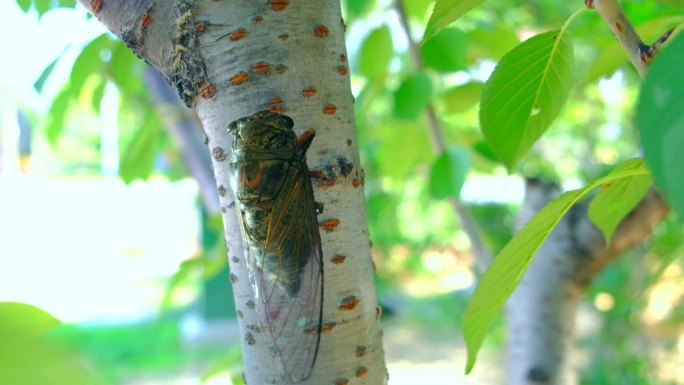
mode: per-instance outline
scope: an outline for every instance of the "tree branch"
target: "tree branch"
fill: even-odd
[[[625,50],[632,63],[641,76],[644,77],[647,70],[647,65],[652,59],[658,47],[668,39],[674,28],[669,30],[652,45],[648,45],[644,44],[640,37],[616,0],[584,0],[587,6],[596,10],[611,29],[618,40]]]

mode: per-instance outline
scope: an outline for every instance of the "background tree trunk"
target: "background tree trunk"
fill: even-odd
[[[509,385],[527,385],[544,384],[563,385],[578,384],[578,377],[572,361],[573,334],[577,309],[583,294],[591,281],[603,267],[621,253],[633,247],[651,233],[652,228],[666,216],[668,209],[658,193],[652,190],[618,227],[612,238],[610,246],[606,247],[602,234],[590,221],[587,214],[587,203],[574,206],[558,224],[537,252],[526,273],[506,304],[505,312],[507,329],[507,377]],[[528,180],[524,205],[519,214],[519,228],[558,194],[557,188],[551,184]]]
[[[294,120],[297,134],[312,128],[317,134],[307,154],[309,169],[319,171],[323,178],[313,186],[316,200],[324,204],[324,212],[318,219],[338,224],[321,233],[325,273],[324,324],[328,326],[322,336],[316,367],[306,384],[343,384],[353,380],[359,384],[382,384],[387,382],[374,288],[363,193],[363,173],[359,161],[344,35],[339,2],[332,0],[315,0],[304,2],[277,0],[255,2],[251,0],[233,1],[186,0],[168,1],[80,0],[83,4],[138,55],[156,67],[178,91],[182,100],[197,111],[204,128],[212,160],[222,210],[234,291],[242,336],[248,335],[247,325],[256,323],[255,313],[248,305],[254,296],[245,264],[244,249],[237,221],[235,200],[229,189],[228,162],[232,140],[226,128],[233,121],[263,109],[288,115]],[[267,333],[254,333],[254,340],[242,338],[246,378],[248,384],[286,384],[278,359],[273,357],[273,343]]]

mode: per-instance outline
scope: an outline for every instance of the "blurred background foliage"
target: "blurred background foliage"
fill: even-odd
[[[496,253],[512,237],[516,211],[523,197],[523,178],[542,178],[571,189],[605,174],[617,163],[639,153],[632,117],[640,79],[608,29],[594,12],[585,13],[569,27],[575,50],[577,76],[571,98],[558,119],[509,176],[483,140],[478,121],[478,104],[483,85],[497,62],[510,49],[534,34],[557,28],[584,3],[546,0],[486,2],[426,41],[421,41],[435,1],[427,0],[342,0],[362,161],[366,180],[367,209],[384,329],[437,331],[441,343],[461,352],[460,319],[479,271],[471,240],[448,200],[457,199],[467,207],[487,248]],[[73,36],[73,41],[59,48],[60,54],[39,64],[43,71],[34,77],[33,90],[16,88],[6,79],[0,83],[3,123],[17,120],[21,139],[17,151],[8,148],[7,129],[1,130],[0,174],[12,174],[12,169],[28,176],[87,178],[117,175],[127,184],[148,180],[179,181],[193,176],[173,135],[169,133],[168,117],[193,120],[183,105],[158,102],[144,73],[149,69],[118,40],[104,31],[72,0],[16,0],[30,23],[44,24],[54,14],[71,17],[93,27]],[[60,323],[38,309],[10,303],[0,304],[0,337],[9,335],[2,321],[14,318],[22,331],[8,344],[0,344],[0,357],[7,356],[19,345],[43,351],[34,336],[49,330],[50,340],[60,342],[39,355],[27,350],[32,365],[60,363],[68,380],[85,356],[94,368],[79,379],[53,383],[197,383],[197,373],[208,382],[229,370],[228,378],[239,384],[239,339],[223,336],[219,344],[187,343],[214,321],[234,318],[220,219],[199,197],[195,205],[201,226],[196,249],[185,257],[175,273],[162,276],[156,282],[163,287],[155,311],[131,322]],[[581,312],[579,358],[583,384],[667,384],[684,382],[684,340],[680,335],[684,312],[679,304],[682,293],[681,233],[674,220],[661,224],[648,243],[608,267],[593,286]],[[634,0],[620,2],[648,42],[668,28],[684,21],[682,10],[652,1]],[[415,341],[390,331],[385,341],[389,359],[436,361],[445,357],[410,357]],[[486,343],[490,364],[502,359],[503,331],[499,324]],[[446,151],[439,153],[438,137],[443,136]],[[441,123],[437,133],[429,119],[436,118]],[[36,377],[20,383],[47,383]],[[460,372],[462,361],[447,363]],[[0,369],[0,379],[14,377]],[[36,323],[23,323],[21,317],[36,319]],[[16,154],[17,162],[9,162],[8,155]],[[4,70],[3,79],[13,75]]]

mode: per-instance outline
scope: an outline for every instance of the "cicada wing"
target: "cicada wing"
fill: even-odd
[[[274,252],[285,260],[280,261],[279,268],[269,273],[262,270],[255,275],[259,300],[257,301],[260,320],[272,337],[276,351],[290,380],[295,383],[303,381],[309,377],[315,363],[319,347],[322,318],[323,290],[323,273],[321,244],[311,184],[306,168],[292,165],[289,170],[283,188],[274,204],[272,209],[265,248],[269,252]],[[292,283],[293,277],[296,277],[296,282]]]

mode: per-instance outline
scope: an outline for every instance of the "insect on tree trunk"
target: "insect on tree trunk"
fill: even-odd
[[[339,0],[313,0],[298,2],[284,0],[242,1],[190,0],[163,1],[80,0],[88,9],[139,56],[158,69],[177,90],[185,103],[196,110],[205,130],[220,198],[242,340],[246,380],[248,384],[383,384],[387,382],[373,281],[363,193],[363,173],[359,161],[344,35]],[[278,306],[260,306],[254,288],[279,288],[282,299],[301,298],[301,291],[310,289],[311,280],[302,266],[315,268],[311,258],[293,265],[296,284],[278,281],[279,264],[269,265],[245,250],[243,236],[253,236],[251,230],[240,232],[239,215],[264,215],[262,211],[246,210],[249,199],[236,203],[230,182],[237,169],[230,162],[244,162],[250,184],[258,183],[252,177],[264,160],[231,154],[235,142],[228,129],[232,122],[237,129],[239,119],[252,116],[259,111],[267,111],[275,120],[282,119],[293,133],[315,132],[315,137],[306,153],[307,168],[316,176],[311,187],[316,200],[325,207],[317,219],[324,281],[323,310],[320,325],[312,326],[309,316],[297,318],[288,331],[273,336],[281,316],[270,311],[282,309]],[[292,345],[302,341],[309,347],[294,352],[315,353],[311,368],[303,369],[288,367],[291,358],[282,356]],[[309,312],[317,305],[289,303],[293,306],[306,306]],[[312,333],[321,340],[312,345],[308,336]],[[255,242],[247,242],[248,250],[254,251]],[[314,207],[307,201],[303,205],[307,211]],[[288,236],[303,232],[290,230]],[[284,198],[280,189],[276,198]]]

